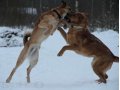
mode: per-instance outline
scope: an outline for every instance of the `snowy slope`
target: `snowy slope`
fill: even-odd
[[[91,64],[92,58],[88,58],[77,54],[71,51],[66,51],[62,57],[57,57],[57,54],[59,51],[66,43],[57,30],[52,37],[51,35],[46,41],[45,40],[42,44],[40,51],[39,61],[35,68],[32,70],[31,75],[31,83],[29,84],[26,83],[26,69],[29,63],[27,59],[22,66],[17,70],[10,84],[6,84],[5,81],[12,69],[15,65],[17,59],[20,52],[23,47],[14,47],[8,48],[10,47],[5,48],[5,47],[0,48],[0,55],[1,57],[0,62],[1,60],[0,67],[0,90],[47,90],[118,90],[119,86],[119,65],[118,63],[114,63],[110,71],[108,71],[108,77],[109,75],[108,83],[106,84],[98,84],[94,81],[99,78],[94,74],[94,73],[91,67]],[[111,50],[114,54],[118,56],[119,52],[119,46],[118,48],[119,42],[118,37],[119,39],[119,34],[111,30],[108,31],[100,32],[94,32],[93,34],[95,35],[103,41]]]

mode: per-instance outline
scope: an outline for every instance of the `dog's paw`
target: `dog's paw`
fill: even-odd
[[[58,53],[57,56],[62,56],[62,54],[60,53]]]
[[[106,84],[107,83],[106,80],[102,80],[100,79],[95,81],[99,84],[103,83]]]
[[[10,83],[10,80],[8,79],[7,78],[6,83]]]

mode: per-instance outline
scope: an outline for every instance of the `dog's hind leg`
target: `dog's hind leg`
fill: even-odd
[[[106,75],[97,68],[93,67],[93,70],[97,75],[100,79],[96,80],[99,84],[102,83],[106,83],[106,79],[107,79]]]
[[[108,75],[106,73],[105,75],[105,79],[108,79]]]
[[[101,61],[103,60],[100,59],[94,59],[92,62],[92,64],[93,70],[100,79],[95,81],[99,82],[97,83],[107,83],[106,79],[108,78],[108,77],[104,69],[105,63]]]
[[[58,29],[61,34],[67,43],[67,35],[65,31],[60,27],[58,27]]]
[[[27,82],[30,83],[30,73],[33,67],[37,64],[39,55],[39,47],[33,47],[32,51],[31,51],[29,56],[30,64],[28,68],[27,69]]]
[[[29,51],[29,46],[27,42],[24,48],[23,48],[20,54],[16,63],[16,65],[13,69],[6,81],[6,83],[9,83],[11,81],[12,77],[14,74],[16,70],[24,61],[27,56]]]

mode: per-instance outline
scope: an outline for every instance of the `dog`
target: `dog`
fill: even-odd
[[[65,16],[64,21],[66,21],[65,25],[66,23],[68,28],[69,27],[70,29],[71,26],[79,29],[80,28],[84,28],[86,31],[88,27],[88,16],[87,18],[88,14],[81,12],[71,12],[69,13]]]
[[[59,22],[64,18],[66,14],[70,12],[70,8],[66,3],[62,1],[62,5],[61,3],[58,7],[43,13],[41,15],[36,24],[34,29],[31,34],[30,39],[26,41],[25,45],[20,54],[17,61],[15,66],[9,76],[6,81],[6,83],[9,83],[11,80],[15,72],[20,65],[24,62],[26,58],[28,58],[30,63],[29,67],[27,69],[27,82],[30,83],[30,73],[33,67],[37,64],[39,55],[39,50],[40,46],[44,40],[46,40],[49,36],[53,34],[58,26],[59,26]]]
[[[111,67],[114,61],[115,62],[119,62],[119,57],[118,57],[114,55],[113,54],[110,50],[102,41],[92,34],[90,33],[87,27],[86,21],[84,20],[88,20],[86,18],[82,18],[82,20],[79,20],[81,21],[83,20],[85,22],[81,22],[80,23],[78,19],[78,22],[77,22],[76,23],[73,18],[76,18],[75,21],[78,17],[76,16],[76,12],[75,14],[74,12],[72,16],[67,16],[67,19],[70,23],[70,25],[74,25],[70,28],[69,29],[68,33],[66,33],[60,26],[58,29],[65,40],[68,44],[69,45],[64,46],[59,52],[57,55],[58,56],[62,56],[66,50],[70,50],[74,51],[78,54],[89,57],[93,57],[92,66],[93,70],[95,73],[99,78],[98,80],[95,80],[99,83],[107,83],[107,81],[108,75],[106,73]],[[80,26],[80,28],[76,28],[78,27]],[[77,26],[74,26],[75,25]]]

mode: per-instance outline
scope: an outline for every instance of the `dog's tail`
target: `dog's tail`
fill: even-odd
[[[113,62],[119,62],[119,57],[115,56],[114,57]]]
[[[28,41],[31,36],[31,32],[27,32],[27,34],[26,32],[23,38],[23,41],[24,47],[25,45]]]

